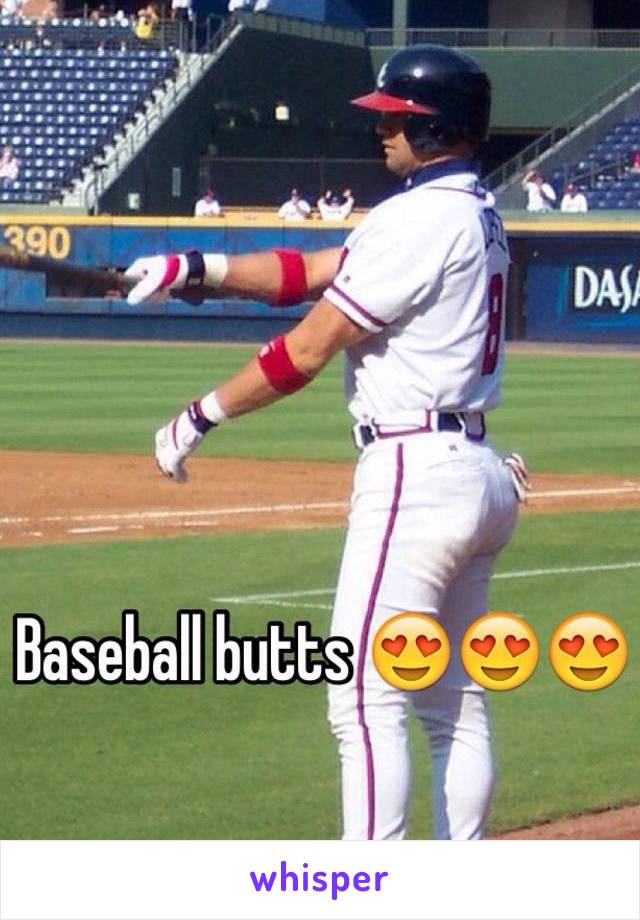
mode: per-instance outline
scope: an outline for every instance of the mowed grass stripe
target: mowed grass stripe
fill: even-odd
[[[4,398],[0,411],[2,431],[1,447],[8,449],[95,451],[148,453],[154,430],[196,395],[208,391],[254,355],[255,347],[160,345],[89,345],[78,343],[6,342],[0,343],[0,381]],[[500,448],[523,451],[533,469],[543,471],[627,474],[637,474],[638,432],[634,401],[628,397],[640,383],[640,364],[623,356],[509,354],[507,361],[503,407],[491,414],[490,433]],[[353,460],[355,456],[349,433],[351,422],[344,405],[342,389],[342,361],[339,357],[306,389],[272,407],[224,426],[205,441],[201,452],[212,455],[293,459]]]
[[[122,608],[140,609],[142,630],[150,637],[173,631],[178,607],[214,609],[210,598],[287,592],[306,584],[335,584],[343,533],[335,530],[189,537],[174,539],[4,550],[0,553],[3,599],[0,645],[0,729],[2,734],[0,835],[4,837],[278,838],[335,837],[339,835],[339,792],[336,750],[326,724],[325,688],[298,685],[258,687],[238,686],[136,687],[13,686],[10,681],[11,614],[36,611],[45,617],[50,634],[103,636],[117,631]],[[640,798],[637,769],[640,739],[634,730],[640,681],[640,620],[637,609],[638,577],[634,568],[493,581],[491,606],[524,615],[537,632],[542,651],[538,670],[527,683],[513,692],[491,695],[499,773],[491,831]],[[640,544],[640,512],[524,517],[515,539],[500,561],[499,572],[568,567],[602,564],[601,560],[629,560],[629,548]],[[615,685],[596,693],[579,693],[557,681],[545,651],[554,627],[571,612],[597,609],[615,618],[627,635],[630,652],[627,668]],[[420,731],[413,730],[417,772],[410,835],[428,836],[428,753]],[[256,601],[230,605],[232,629],[236,635],[262,635],[274,611]],[[319,635],[327,632],[330,611],[293,607],[276,611],[289,630],[297,619],[310,619]]]

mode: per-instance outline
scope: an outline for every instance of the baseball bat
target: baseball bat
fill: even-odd
[[[72,263],[34,255],[7,245],[0,245],[0,268],[24,271],[44,274],[47,279],[62,286],[68,286],[81,291],[84,296],[101,296],[118,294],[124,298],[137,282],[116,269],[97,269]],[[171,292],[173,296],[191,303],[198,303],[202,299],[211,299],[220,295],[217,290],[210,288],[202,288],[194,298],[194,292],[180,290]]]

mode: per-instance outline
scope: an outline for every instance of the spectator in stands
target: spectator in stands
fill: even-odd
[[[298,189],[293,188],[289,199],[283,203],[278,212],[278,218],[288,220],[306,220],[309,216],[311,211],[310,204],[300,196]]]
[[[632,161],[630,168],[630,171],[634,173],[640,173],[640,150],[634,153]]]
[[[190,23],[193,15],[192,10],[192,0],[171,0],[171,18],[179,22],[186,24]]]
[[[189,50],[190,39],[191,35],[191,28],[193,17],[192,0],[171,0],[170,14],[172,20],[176,23],[178,31],[178,47],[183,51]]]
[[[351,188],[347,187],[342,190],[343,208],[343,219],[349,217],[355,204],[355,200]]]
[[[194,217],[217,217],[222,216],[223,212],[218,200],[216,198],[215,191],[211,189],[207,189],[202,196],[196,203],[194,213]]]
[[[526,210],[532,212],[542,212],[554,210],[557,198],[556,193],[551,185],[547,183],[542,174],[536,170],[532,170],[525,175],[522,184],[522,188],[526,192],[527,196]]]
[[[20,161],[16,156],[12,145],[7,144],[4,148],[0,158],[0,186],[4,187],[13,183],[18,179],[20,168]]]
[[[573,182],[568,182],[565,186],[563,197],[561,201],[560,210],[563,212],[575,213],[580,212],[585,212],[589,209],[586,197],[583,193],[579,192],[576,186]]]
[[[157,6],[153,1],[138,10],[134,31],[137,38],[144,39],[148,39],[152,38],[159,22],[159,15]]]
[[[341,212],[340,207],[341,203],[339,198],[331,189],[327,189],[324,194],[318,198],[316,203],[320,216],[324,220],[341,220]]]
[[[320,215],[323,220],[344,220],[351,212],[353,205],[353,197],[349,188],[345,190],[342,198],[329,189],[318,199],[317,205]],[[350,197],[345,197],[347,192]]]
[[[108,14],[106,6],[104,3],[100,3],[98,6],[93,8],[90,12],[88,17],[91,22],[97,22],[108,17]]]
[[[22,8],[26,0],[0,0],[0,13],[2,16],[13,17],[17,17],[22,16]]]

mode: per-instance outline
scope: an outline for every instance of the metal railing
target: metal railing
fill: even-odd
[[[614,182],[622,179],[630,173],[634,154],[630,151],[618,155],[614,161],[606,164],[590,163],[587,169],[574,172],[567,166],[564,170],[564,183],[571,182],[583,190],[592,191],[605,189]]]
[[[96,212],[100,198],[121,171],[134,157],[160,126],[168,115],[196,84],[212,60],[211,56],[231,35],[239,24],[231,17],[223,21],[214,16],[211,21],[216,20],[223,23],[216,32],[208,36],[207,54],[195,54],[190,56],[179,69],[164,91],[151,106],[139,112],[135,122],[120,141],[116,143],[114,149],[101,158],[94,158],[92,172],[85,180],[82,190],[83,205],[88,210]]]
[[[597,117],[605,107],[640,83],[640,66],[627,73],[569,116],[560,124],[531,144],[486,177],[484,181],[488,188],[495,189],[510,181],[515,175],[520,174],[544,154],[578,128],[582,128],[591,120]]]
[[[399,42],[400,33],[391,28],[366,30],[367,44],[372,47],[389,47],[400,43],[408,45],[420,43],[432,43],[458,47],[519,48],[621,48],[640,49],[640,30],[549,29],[429,29],[413,28],[402,31],[402,38]]]
[[[366,34],[364,30],[345,27],[307,19],[284,16],[267,12],[255,13],[238,10],[230,18],[246,26],[298,37],[363,47],[366,42]]]

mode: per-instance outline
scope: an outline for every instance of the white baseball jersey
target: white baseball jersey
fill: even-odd
[[[487,411],[499,403],[503,359],[504,307],[509,256],[503,226],[472,171],[456,171],[448,162],[428,168],[429,179],[375,207],[346,240],[342,266],[324,296],[354,321],[377,335],[347,350],[345,382],[350,412],[359,420],[392,416],[401,411],[428,409],[449,412]]]
[[[456,160],[428,166],[413,177],[413,187],[373,209],[346,241],[344,261],[325,296],[356,323],[374,334],[347,352],[346,383],[350,412],[379,434],[362,449],[356,470],[347,532],[330,632],[353,642],[354,677],[346,684],[329,686],[329,718],[342,761],[343,834],[346,839],[396,839],[404,837],[411,779],[406,710],[409,698],[430,739],[435,837],[442,839],[478,839],[481,835],[493,784],[490,732],[483,692],[463,670],[459,644],[468,625],[488,609],[488,584],[495,558],[510,536],[517,516],[517,502],[508,470],[483,434],[410,424],[417,410],[477,413],[492,408],[499,401],[508,252],[501,221],[489,205],[470,164]],[[451,643],[451,659],[445,675],[433,686],[409,694],[389,685],[376,670],[371,651],[376,632],[391,617],[407,610],[438,617]]]

